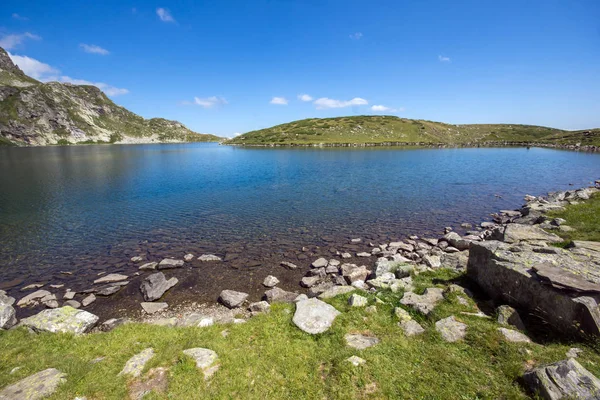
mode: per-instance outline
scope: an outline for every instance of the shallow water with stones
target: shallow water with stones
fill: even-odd
[[[533,148],[421,149],[397,148],[257,149],[204,144],[165,144],[22,148],[0,148],[0,287],[18,298],[23,296],[17,289],[34,282],[62,283],[76,290],[88,289],[99,272],[135,273],[138,267],[128,259],[139,254],[149,261],[159,261],[164,257],[182,258],[186,254],[215,253],[224,258],[222,263],[202,263],[196,260],[180,270],[167,272],[180,278],[180,284],[165,296],[165,301],[214,301],[222,289],[237,289],[251,293],[251,299],[258,299],[264,290],[260,282],[270,273],[278,277],[284,289],[296,290],[304,270],[315,256],[346,250],[354,252],[368,249],[367,242],[384,242],[412,235],[438,236],[446,225],[457,227],[462,222],[479,223],[495,211],[519,207],[525,194],[540,195],[548,191],[581,187],[600,177],[600,154]],[[140,299],[138,276],[122,291],[89,307],[104,312],[136,306]],[[279,261],[292,261],[302,268],[291,272],[279,266]],[[351,244],[349,238],[362,237],[363,243]]]

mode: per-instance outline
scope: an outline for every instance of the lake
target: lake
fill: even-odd
[[[231,147],[213,144],[166,144],[23,148],[0,148],[0,281],[5,287],[40,281],[78,279],[89,283],[89,276],[104,270],[130,272],[136,269],[128,259],[139,254],[152,261],[165,256],[180,257],[189,252],[198,255],[211,252],[226,258],[226,263],[199,280],[209,289],[220,276],[229,276],[228,283],[238,280],[245,284],[247,276],[239,271],[246,267],[260,278],[258,271],[278,257],[303,260],[301,247],[306,246],[315,254],[324,249],[338,248],[354,237],[377,242],[403,238],[411,234],[439,235],[445,226],[458,227],[462,222],[478,223],[500,209],[513,209],[521,205],[525,194],[541,195],[548,191],[581,187],[600,177],[600,154],[531,148],[421,149],[389,148],[268,149]],[[71,278],[60,271],[75,272]]]

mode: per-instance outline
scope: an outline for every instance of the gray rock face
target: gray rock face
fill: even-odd
[[[443,300],[443,290],[439,288],[428,288],[422,295],[418,295],[412,292],[406,292],[400,302],[402,304],[410,306],[421,313],[427,315],[434,309],[436,305],[439,301]]]
[[[298,295],[297,293],[289,292],[277,287],[266,291],[264,298],[270,303],[276,302],[293,303]]]
[[[159,312],[168,308],[168,304],[163,302],[142,302],[140,305],[147,314],[153,314]]]
[[[184,354],[194,359],[196,363],[196,367],[201,370],[204,375],[205,380],[209,378],[218,370],[219,366],[218,361],[218,357],[217,353],[212,350],[203,348],[192,348],[190,349],[183,350]]]
[[[313,298],[296,303],[296,310],[293,319],[293,323],[304,332],[311,334],[318,334],[326,331],[331,327],[336,317],[341,313],[332,306],[320,300]]]
[[[247,293],[239,292],[231,290],[223,290],[220,295],[219,299],[223,304],[229,308],[234,308],[238,307],[242,305],[249,295]]]
[[[37,373],[21,380],[14,384],[7,387],[0,391],[0,400],[37,400],[42,399],[51,395],[56,391],[59,385],[65,381],[66,374],[54,368],[50,368]]]
[[[502,325],[510,325],[515,327],[519,330],[525,331],[525,326],[522,321],[517,311],[513,308],[507,305],[501,305],[496,309],[497,315],[497,322]]]
[[[347,334],[344,336],[347,346],[357,349],[362,350],[373,346],[379,343],[380,341],[378,338],[370,336],[366,336],[358,334]]]
[[[169,269],[180,268],[184,266],[184,262],[183,260],[179,260],[167,258],[165,259],[164,259],[158,264],[157,268],[160,270],[165,269]]]
[[[352,286],[334,286],[317,295],[319,299],[327,299],[335,297],[339,295],[345,294],[356,290],[356,288]]]
[[[455,342],[463,339],[466,335],[467,325],[456,320],[454,316],[450,316],[450,317],[437,321],[435,325],[436,329],[441,335],[444,340],[448,342]]]
[[[34,292],[29,294],[22,298],[17,302],[17,306],[22,307],[33,305],[38,303],[38,301],[47,296],[51,296],[51,293],[45,290],[38,290]]]
[[[0,330],[5,330],[10,328],[14,326],[17,322],[15,309],[7,303],[0,303]]]
[[[82,334],[91,330],[95,325],[99,318],[95,315],[83,310],[78,310],[68,306],[58,308],[45,310],[33,316],[21,320],[20,324],[39,332],[44,331],[53,333],[60,332],[65,333]]]
[[[120,274],[116,274],[112,273],[114,274],[109,274],[101,277],[101,278],[94,280],[93,284],[108,283],[109,283],[121,281],[128,279],[128,276]]]
[[[513,330],[505,328],[498,328],[498,331],[503,335],[506,340],[510,342],[521,343],[531,343],[531,341],[527,336],[520,332]]]
[[[154,357],[154,351],[152,348],[148,348],[130,358],[126,363],[123,369],[118,375],[129,375],[135,377],[139,377],[141,374],[146,364],[150,359]]]
[[[407,320],[404,320],[400,322],[399,323],[400,328],[401,327],[407,337],[419,335],[425,332],[425,329],[419,324],[415,321],[411,319]]]
[[[263,284],[266,288],[267,287],[271,288],[276,286],[280,281],[275,276],[269,275],[264,279]]]
[[[560,237],[554,234],[549,233],[537,226],[513,223],[507,225],[502,233],[501,240],[508,243],[515,243],[523,241],[544,241],[550,243],[556,243],[562,241]]]
[[[544,319],[556,330],[568,334],[578,333],[580,330],[590,335],[600,335],[600,311],[599,306],[600,296],[559,289],[541,279],[532,267],[549,262],[555,268],[560,269],[593,283],[600,283],[600,268],[589,268],[595,262],[587,256],[559,249],[559,254],[550,254],[537,252],[535,247],[524,245],[517,246],[496,241],[473,243],[471,248],[467,273],[494,301],[508,303],[516,308],[543,315]]]
[[[178,278],[173,277],[167,280],[165,276],[162,272],[157,272],[146,277],[143,281],[140,287],[143,296],[146,301],[152,301],[160,299],[164,294],[168,290],[174,286],[178,283]]]
[[[546,400],[573,399],[583,399],[592,400],[600,398],[600,380],[579,364],[576,360],[571,358],[571,359],[560,361],[525,373],[523,377],[525,382],[531,391]]]
[[[320,268],[327,267],[328,264],[328,260],[324,258],[320,258],[316,260],[311,264],[311,267],[316,268]]]

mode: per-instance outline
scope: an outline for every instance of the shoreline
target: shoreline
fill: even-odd
[[[97,280],[111,273],[126,273],[127,283],[115,293],[102,297],[95,296],[102,301],[95,301],[82,309],[99,315],[104,319],[126,317],[135,321],[151,321],[158,318],[162,320],[178,315],[213,309],[215,315],[229,315],[228,310],[218,303],[217,295],[208,296],[212,301],[200,300],[197,296],[198,291],[209,286],[218,292],[222,290],[238,290],[249,294],[249,301],[259,301],[263,299],[262,293],[270,289],[261,284],[265,276],[272,275],[281,279],[281,286],[288,293],[305,294],[311,291],[311,286],[299,283],[312,272],[310,263],[319,258],[329,258],[343,264],[364,265],[373,272],[380,256],[396,259],[396,255],[386,253],[387,243],[380,243],[365,236],[348,239],[346,243],[328,243],[324,246],[302,247],[294,259],[287,252],[268,260],[255,261],[255,268],[247,263],[238,267],[226,266],[224,259],[198,262],[198,253],[175,268],[171,269],[146,270],[137,268],[148,263],[159,263],[161,259],[135,259],[140,255],[134,255],[133,259],[125,263],[137,271],[132,274],[123,271],[123,267],[96,273]],[[509,223],[522,216],[519,210],[505,210],[492,214],[493,222],[486,221],[474,226],[465,223],[455,229],[439,227],[446,234],[458,231],[455,238],[457,247],[451,253],[439,248],[438,242],[446,240],[443,235],[417,236],[413,234],[399,241],[404,246],[413,246],[411,251],[398,252],[398,259],[432,268],[440,266],[428,258],[432,255],[437,256],[445,263],[454,263],[455,269],[465,269],[469,249],[460,247],[460,240],[483,241],[490,237],[496,227]],[[139,306],[144,301],[140,292],[140,285],[147,276],[161,271],[170,278],[175,276],[179,282],[172,290],[168,290],[159,301],[168,303],[168,309],[154,314],[146,314]],[[62,294],[65,290],[75,292],[75,301],[80,302],[91,294],[96,293],[99,287],[91,283],[78,287],[51,279],[42,285],[25,291],[13,287],[9,294],[21,298],[38,290],[49,290],[56,300],[63,302],[66,297]],[[16,307],[19,319],[36,313],[46,308],[45,304],[39,303],[25,309]],[[215,277],[229,276],[230,282],[206,280],[207,270],[215,271]],[[298,267],[291,269],[283,267],[283,262],[291,262]]]
[[[220,145],[236,146],[241,147],[262,147],[266,148],[271,147],[285,148],[288,147],[308,148],[341,147],[352,147],[356,148],[365,147],[407,147],[448,149],[457,148],[493,148],[497,147],[501,148],[508,147],[535,147],[562,150],[593,152],[600,152],[600,146],[588,145],[558,144],[534,142],[492,142],[470,143],[438,143],[416,142],[402,142],[346,143],[308,143],[304,144],[300,143],[279,144],[275,143],[263,144],[227,143],[219,142]]]

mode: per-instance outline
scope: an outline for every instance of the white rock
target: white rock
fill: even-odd
[[[332,306],[322,301],[312,297],[311,299],[300,301],[296,304],[296,310],[293,319],[294,324],[303,331],[312,334],[316,334],[325,332],[330,328],[336,317],[341,313]]]

